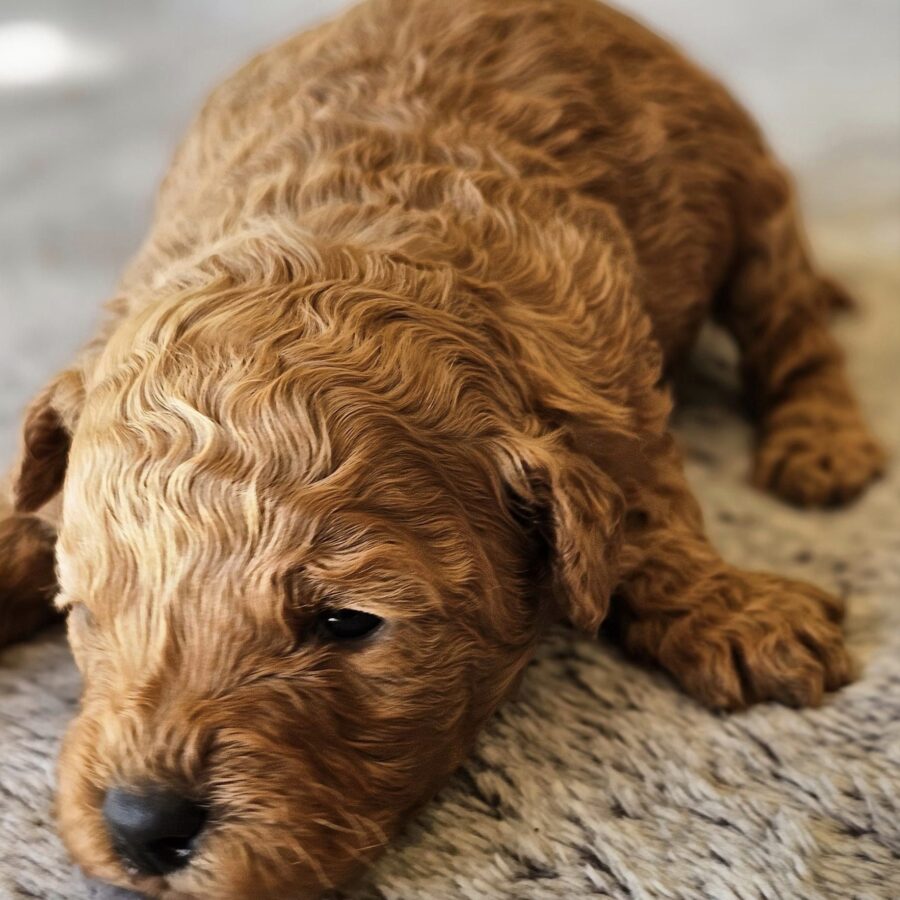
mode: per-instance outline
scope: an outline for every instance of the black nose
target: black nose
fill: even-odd
[[[186,865],[194,853],[198,837],[206,821],[206,812],[199,804],[172,791],[160,788],[148,788],[137,791],[114,788],[108,791],[102,809],[107,828],[116,851],[141,873],[151,875],[164,875]]]

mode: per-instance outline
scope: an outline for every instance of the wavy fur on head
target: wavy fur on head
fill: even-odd
[[[64,487],[57,553],[61,609],[68,609],[71,644],[85,678],[82,711],[67,737],[60,767],[59,822],[72,855],[90,872],[159,897],[310,897],[353,876],[462,760],[481,724],[512,690],[546,624],[561,616],[593,635],[605,619],[629,650],[665,668],[702,702],[725,709],[764,699],[811,704],[849,678],[836,600],[805,584],[732,569],[709,546],[666,427],[671,402],[661,375],[689,346],[702,320],[714,311],[735,333],[760,407],[760,480],[798,503],[849,499],[877,472],[881,459],[857,412],[825,319],[836,290],[810,264],[786,182],[749,120],[720,87],[635,23],[589,0],[373,0],[259,57],[214,93],[181,148],[162,189],[156,220],[95,342],[35,401],[27,416],[14,490],[18,515],[3,522],[0,596],[33,606],[47,597],[48,538],[31,516]],[[167,877],[138,877],[119,861],[100,814],[107,789],[161,784],[194,798],[210,812],[191,863]],[[334,607],[365,610],[386,623],[371,639],[350,647],[325,641],[314,627],[319,612]]]

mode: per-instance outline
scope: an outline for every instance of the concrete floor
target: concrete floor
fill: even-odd
[[[4,0],[0,12],[0,460],[12,454],[18,417],[26,401],[89,335],[100,302],[110,294],[121,267],[140,240],[150,213],[153,194],[175,144],[207,90],[249,54],[343,5],[331,0],[153,0]],[[817,231],[828,230],[833,242],[896,202],[900,188],[900,5],[894,0],[755,0],[624,0],[622,5],[681,41],[705,64],[722,75],[761,119],[777,148],[797,172]],[[871,237],[884,253],[900,248],[898,217],[878,216],[878,232]],[[864,260],[838,261],[851,267]],[[835,180],[836,158],[843,163]],[[816,177],[827,168],[831,178]]]

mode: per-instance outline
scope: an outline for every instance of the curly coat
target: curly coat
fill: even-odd
[[[841,602],[811,585],[729,567],[709,543],[667,425],[672,401],[663,371],[681,358],[710,314],[733,332],[758,415],[757,483],[808,506],[851,499],[879,472],[883,456],[861,420],[828,326],[828,310],[845,298],[810,262],[787,179],[750,120],[723,89],[667,44],[622,15],[590,0],[373,0],[256,58],[212,94],[180,149],[162,188],[152,232],[123,279],[98,338],[30,405],[13,490],[16,513],[0,524],[0,640],[18,639],[49,618],[54,585],[50,521],[57,525],[58,609],[67,610],[70,642],[85,679],[82,709],[65,742],[60,768],[59,819],[68,848],[89,872],[160,898],[312,897],[353,877],[461,762],[483,722],[514,687],[544,629],[559,617],[594,635],[603,622],[628,651],[662,667],[703,704],[730,709],[763,699],[810,705],[851,677],[840,628]],[[171,784],[202,799],[211,816],[191,863],[167,876],[138,875],[119,860],[99,813],[110,785]],[[318,639],[313,624],[322,608],[364,609],[386,622],[373,638],[350,648]],[[62,516],[47,511],[61,491]]]

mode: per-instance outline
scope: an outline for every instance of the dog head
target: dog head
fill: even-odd
[[[60,766],[59,815],[64,839],[77,861],[98,877],[164,897],[312,896],[353,876],[462,760],[483,721],[514,688],[544,623],[559,610],[590,631],[598,627],[609,591],[608,563],[621,510],[603,475],[529,414],[526,386],[490,339],[490,322],[459,322],[446,309],[460,289],[432,273],[400,273],[345,264],[339,276],[297,286],[297,275],[254,283],[221,276],[187,287],[127,318],[85,372],[66,375],[38,400],[28,416],[17,490],[20,509],[34,508],[65,485],[58,553],[61,607],[68,609],[70,642],[85,682],[81,710],[66,739]],[[552,584],[546,598],[533,585],[543,570]]]

